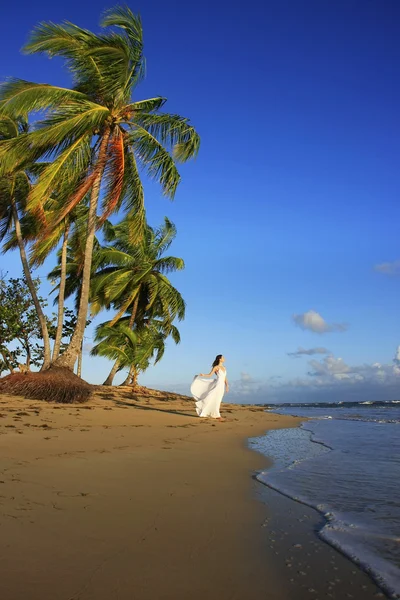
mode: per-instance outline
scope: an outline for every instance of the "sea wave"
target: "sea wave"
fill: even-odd
[[[360,407],[366,407],[371,408],[371,406],[382,407],[391,407],[400,404],[400,400],[391,400],[389,401],[361,401],[355,402],[349,401],[327,402],[298,403],[280,403],[272,404],[270,403],[258,404],[258,406],[262,406],[268,409],[282,409],[294,407],[297,408],[301,407],[308,408],[328,408],[343,407],[347,408]]]

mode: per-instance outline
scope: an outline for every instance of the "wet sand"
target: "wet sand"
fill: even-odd
[[[99,391],[87,405],[64,406],[0,396],[0,599],[5,600],[196,600],[201,598],[225,600],[294,600],[330,598],[370,600],[379,596],[379,589],[355,566],[317,538],[314,530],[318,519],[313,512],[269,490],[253,479],[254,472],[266,466],[266,458],[246,448],[247,438],[259,435],[268,429],[297,426],[299,418],[264,413],[259,407],[222,406],[226,422],[198,419],[191,400],[162,393],[137,397],[125,388]]]

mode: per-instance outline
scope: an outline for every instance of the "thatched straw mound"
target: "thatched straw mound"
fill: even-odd
[[[6,393],[32,399],[44,400],[49,402],[64,403],[83,403],[87,401],[93,390],[92,386],[67,369],[55,368],[53,367],[48,370],[41,372],[17,373],[12,374],[0,379],[0,392]]]

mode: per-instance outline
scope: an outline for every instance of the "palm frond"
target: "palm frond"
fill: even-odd
[[[49,22],[40,23],[32,32],[29,42],[24,48],[25,53],[46,53],[49,57],[58,56],[62,57],[66,60],[67,66],[73,77],[75,89],[94,98],[103,97],[107,90],[107,84],[115,85],[112,80],[108,81],[104,72],[104,67],[109,70],[116,61],[115,53],[117,49],[114,41],[104,37],[96,35],[67,21],[59,25]],[[103,58],[103,64],[95,57],[96,50],[105,46],[114,51],[111,63],[105,63]]]
[[[0,241],[4,240],[5,236],[11,231],[13,223],[13,219],[11,203],[12,183],[8,178],[0,178]],[[6,252],[8,248],[3,247],[2,252]]]
[[[168,249],[175,238],[177,234],[177,230],[175,225],[165,216],[163,225],[155,233],[155,237],[156,239],[155,244],[156,256],[158,257],[162,255]]]
[[[42,123],[40,128],[7,141],[0,142],[0,157],[2,172],[21,166],[25,160],[34,161],[47,156],[54,157],[54,153],[63,152],[79,138],[84,139],[84,135],[92,135],[96,131],[100,130],[109,115],[108,108],[89,102],[80,102],[65,106],[56,111]]]
[[[20,115],[25,116],[30,112],[54,108],[66,103],[83,101],[88,100],[86,96],[78,91],[46,84],[40,84],[19,79],[12,78],[0,84],[0,113],[15,117]]]
[[[91,188],[97,176],[97,171],[95,170],[87,176],[68,200],[64,205],[62,209],[58,211],[55,211],[53,218],[47,218],[47,229],[51,230],[55,228],[68,214],[74,210],[77,205],[81,202]],[[43,235],[47,235],[47,231],[45,231]]]
[[[4,140],[9,139],[15,137],[19,134],[18,125],[16,121],[7,115],[1,113],[1,106],[0,109],[0,140]]]
[[[174,272],[179,270],[183,270],[185,268],[185,264],[183,259],[171,256],[169,257],[163,257],[154,262],[154,268],[161,273],[166,274]]]
[[[162,97],[157,97],[139,101],[137,101],[127,105],[126,104],[125,111],[128,115],[133,112],[133,116],[140,112],[150,113],[158,110],[164,105],[167,99]]]
[[[48,256],[57,246],[63,234],[65,229],[65,223],[60,223],[57,227],[50,231],[45,237],[41,237],[35,242],[31,251],[30,257],[31,265],[36,266],[42,265],[45,260]]]
[[[123,189],[121,195],[121,203],[127,211],[127,218],[129,238],[130,244],[136,244],[143,238],[146,225],[146,217],[144,201],[144,194],[143,187],[137,166],[134,154],[129,147],[126,149],[125,162],[125,168]]]
[[[106,186],[106,190],[102,202],[102,213],[97,226],[101,227],[103,224],[114,211],[117,206],[120,202],[124,186],[125,164],[125,156],[123,136],[121,130],[117,128],[114,132],[109,143],[109,159],[107,163],[105,172]]]
[[[101,23],[102,27],[114,27],[122,29],[125,32],[130,52],[130,71],[126,81],[125,95],[144,78],[145,70],[145,63],[143,55],[143,32],[141,20],[139,15],[134,15],[130,9],[126,6],[117,6],[106,11],[103,16]]]
[[[54,161],[50,163],[43,169],[35,186],[34,185],[29,197],[29,206],[32,211],[39,205],[44,204],[50,197],[52,193],[66,184],[72,187],[71,185],[77,177],[76,173],[81,174],[88,165],[88,143],[91,137],[86,134],[84,134],[79,137],[62,152]]]
[[[163,145],[171,150],[176,160],[184,162],[197,155],[200,147],[200,138],[193,126],[189,125],[189,120],[178,115],[164,114],[136,113],[133,119],[134,123],[143,128],[151,135],[159,140]]]
[[[172,199],[176,192],[177,187],[180,181],[180,176],[175,165],[173,158],[157,139],[142,127],[138,127],[127,136],[127,142],[132,144],[135,155],[140,161],[146,169],[150,177],[160,182],[163,190],[164,194]]]

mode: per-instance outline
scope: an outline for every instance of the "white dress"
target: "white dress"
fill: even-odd
[[[216,373],[216,379],[208,379],[197,376],[194,379],[191,386],[191,392],[195,400],[196,409],[198,416],[205,417],[220,418],[220,406],[225,390],[226,371],[220,367]]]

